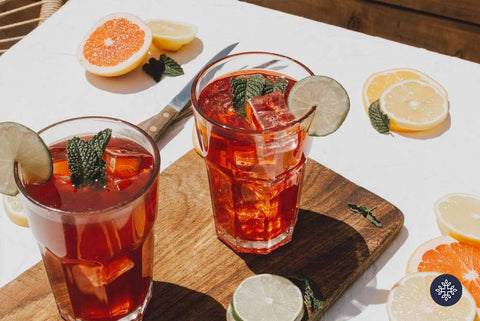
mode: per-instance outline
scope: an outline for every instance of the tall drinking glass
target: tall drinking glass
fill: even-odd
[[[204,68],[194,80],[191,93],[197,134],[202,155],[206,163],[216,232],[219,238],[237,252],[266,254],[291,241],[296,221],[304,167],[311,144],[311,139],[307,134],[316,107],[301,115],[293,115],[288,109],[286,102],[290,90],[296,81],[313,74],[306,66],[288,57],[264,52],[248,52],[228,56]],[[269,93],[263,92],[260,97],[252,98],[245,106],[245,111],[236,111],[232,104],[232,79],[251,79],[252,75],[262,75],[266,85],[285,83],[283,92],[275,89]]]
[[[38,243],[42,258],[59,311],[63,319],[68,321],[91,320],[141,320],[152,293],[153,243],[154,239],[153,226],[157,211],[157,191],[160,162],[158,147],[152,139],[136,126],[117,119],[100,117],[84,117],[59,122],[40,131],[40,135],[49,147],[53,162],[53,175],[47,183],[36,185],[23,181],[21,172],[17,167],[15,176],[31,230]],[[105,128],[112,128],[112,136],[103,157],[106,162],[106,187],[74,187],[71,182],[66,156],[66,141],[74,136],[87,139]]]

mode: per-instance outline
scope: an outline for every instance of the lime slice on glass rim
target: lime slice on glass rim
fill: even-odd
[[[316,109],[309,131],[309,136],[326,136],[336,131],[341,125],[345,119],[350,109],[350,101],[347,93],[343,86],[334,79],[326,76],[314,75],[300,80],[296,82],[290,91],[287,102],[288,107],[293,114],[298,118],[304,115],[315,105]]]
[[[269,274],[260,274],[249,277],[243,280],[234,292],[230,306],[228,307],[226,317],[227,321],[265,321],[269,320],[284,321],[299,321],[303,318],[304,312],[304,305],[302,293],[298,287],[291,281],[281,276]]]
[[[16,195],[18,191],[15,181],[14,174],[14,164],[18,163],[21,172],[24,180],[33,183],[39,183],[47,181],[52,174],[53,170],[51,155],[48,148],[39,135],[34,131],[20,124],[12,122],[2,122],[0,125],[0,193],[12,196]]]

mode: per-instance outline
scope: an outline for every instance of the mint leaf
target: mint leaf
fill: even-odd
[[[105,129],[94,136],[88,141],[78,137],[74,137],[67,141],[67,159],[68,165],[71,175],[71,179],[72,185],[79,188],[85,185],[97,185],[106,186],[106,164],[103,159],[103,155],[107,145],[111,137],[111,129]]]
[[[171,76],[177,76],[185,74],[182,68],[174,59],[170,57],[163,53],[160,57],[160,61],[164,63],[165,69],[165,74]]]
[[[376,206],[370,209],[364,206],[359,206],[355,204],[348,204],[348,208],[353,212],[358,213],[365,217],[366,218],[374,225],[379,228],[383,227],[383,225],[380,220],[379,220],[374,216],[372,212],[376,207]]]
[[[286,276],[286,278],[293,282],[302,292],[303,298],[309,313],[309,316],[313,314],[314,312],[323,308],[325,301],[321,299],[321,297],[316,289],[314,291],[314,282],[306,278],[301,276],[294,275],[292,276]]]
[[[89,143],[95,151],[97,153],[97,157],[102,158],[111,136],[112,130],[107,128],[107,129],[101,131],[92,137],[92,138],[89,142]]]
[[[232,104],[234,109],[238,116],[242,118],[246,118],[246,102],[251,98],[256,97],[261,95],[263,91],[265,83],[265,78],[260,74],[255,74],[248,77],[239,77],[230,79],[233,98],[232,99]]]
[[[370,120],[372,125],[378,132],[382,134],[386,134],[390,132],[390,121],[388,117],[385,113],[383,113],[380,107],[380,103],[379,100],[375,100],[369,107],[368,112]]]
[[[262,95],[266,95],[278,90],[280,90],[284,95],[288,84],[288,81],[284,78],[278,78],[274,81],[269,79],[265,81],[265,84],[264,89]]]
[[[150,58],[147,64],[146,62],[141,68],[149,75],[157,82],[158,82],[162,79],[163,75],[176,76],[185,74],[182,68],[173,58],[166,55],[167,54],[163,54],[158,58],[160,59]]]
[[[165,71],[165,66],[164,62],[161,61],[154,58],[150,58],[148,63],[145,63],[142,67],[143,70],[149,75],[158,83],[161,79]]]

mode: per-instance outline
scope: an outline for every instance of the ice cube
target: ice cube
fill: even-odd
[[[278,90],[272,93],[262,96],[251,98],[247,103],[247,119],[253,123],[258,130],[270,129],[287,124],[293,120],[295,120],[295,116],[291,113],[289,111],[282,92]]]
[[[108,148],[105,153],[105,161],[107,165],[107,173],[112,174],[117,178],[123,179],[126,178],[130,178],[138,174],[139,172],[143,154],[133,153],[130,151],[118,148]]]
[[[93,262],[89,264],[85,263],[72,264],[71,271],[74,281],[78,288],[84,292],[89,292],[88,289],[101,287],[112,282],[120,276],[134,267],[134,262],[126,256],[121,257],[104,265]]]
[[[74,281],[78,288],[84,292],[88,290],[88,288],[95,287],[99,287],[105,285],[102,275],[103,275],[103,266],[100,264],[89,264],[81,263],[79,264],[75,264],[71,267],[71,271]]]
[[[69,170],[68,163],[67,159],[62,159],[64,160],[61,160],[53,162],[53,175],[58,176],[62,176],[69,177],[71,174]]]
[[[112,191],[121,191],[126,189],[134,182],[134,178],[107,178],[107,190]]]
[[[135,264],[132,260],[126,256],[122,256],[114,261],[109,262],[108,264],[104,266],[104,270],[105,272],[103,276],[104,278],[105,283],[108,284],[112,282],[126,272],[133,268]]]

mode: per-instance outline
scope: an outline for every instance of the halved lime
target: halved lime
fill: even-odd
[[[314,106],[316,106],[315,114],[309,130],[309,136],[325,136],[331,134],[339,128],[345,119],[350,108],[350,102],[349,97],[345,89],[335,79],[325,76],[314,75],[305,78],[297,82],[292,88],[289,94],[287,102],[289,109],[295,116],[300,117],[304,115]]]
[[[52,174],[53,169],[51,156],[48,148],[38,134],[32,130],[20,124],[12,122],[2,122],[0,125],[0,193],[15,196],[18,192],[14,177],[14,165],[16,161],[19,164],[24,180],[33,183],[40,183],[48,180]]]
[[[302,293],[298,287],[286,278],[277,275],[267,274],[258,274],[250,277],[242,281],[235,291],[231,302],[231,306],[227,311],[227,320],[241,321],[298,321],[302,319],[304,314],[304,306]]]

